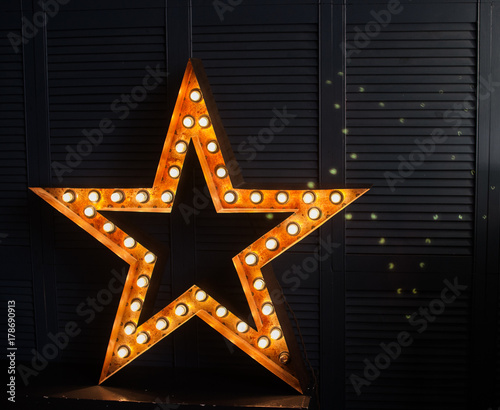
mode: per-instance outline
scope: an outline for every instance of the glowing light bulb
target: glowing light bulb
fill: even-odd
[[[125,325],[124,330],[125,334],[130,335],[132,335],[136,330],[136,326],[134,323],[130,322],[129,322]]]
[[[149,278],[147,276],[143,275],[139,277],[137,281],[137,286],[138,286],[142,288],[147,287],[149,284]]]
[[[309,204],[314,202],[316,198],[314,193],[310,191],[309,191],[305,193],[304,194],[302,198],[304,203]]]
[[[180,154],[182,154],[186,152],[188,147],[185,141],[180,141],[176,143],[175,148],[176,152]]]
[[[214,153],[218,151],[219,148],[217,142],[215,141],[210,141],[207,145],[207,149],[210,153]]]
[[[289,197],[288,193],[283,191],[281,191],[276,195],[276,199],[278,203],[283,204],[284,204],[288,201]]]
[[[256,254],[254,253],[248,253],[245,257],[245,263],[250,266],[256,265],[258,260],[258,258]]]
[[[196,300],[201,302],[206,300],[207,298],[207,293],[202,290],[198,290],[195,295]]]
[[[88,216],[86,217],[91,218],[95,216],[96,215],[96,211],[94,207],[93,206],[89,206],[85,208],[84,211],[85,216]]]
[[[183,118],[182,123],[186,128],[191,128],[195,125],[195,121],[193,117],[188,115]]]
[[[274,238],[268,238],[265,243],[266,248],[269,250],[275,250],[278,248],[279,244],[278,240]]]
[[[270,340],[265,336],[263,336],[258,339],[258,347],[262,349],[268,348],[270,344]]]
[[[136,341],[140,344],[144,344],[148,342],[150,338],[148,334],[149,333],[144,332],[140,332],[137,336]]]
[[[226,168],[222,166],[220,166],[216,168],[216,173],[217,177],[221,178],[225,178],[228,174],[228,172]]]
[[[308,215],[310,219],[315,220],[319,219],[321,217],[321,213],[320,209],[313,207],[315,208],[311,208],[308,212]]]
[[[254,280],[253,285],[256,290],[260,290],[259,291],[264,289],[266,285],[264,280],[262,278],[258,278]]]
[[[224,194],[224,199],[227,203],[231,204],[237,201],[237,197],[236,193],[232,191],[229,191]]]
[[[179,177],[180,175],[180,168],[176,166],[173,166],[169,168],[168,173],[170,177],[175,179]]]
[[[156,328],[159,330],[163,330],[167,328],[168,327],[168,323],[167,319],[163,318],[159,318],[156,323]]]
[[[236,328],[238,332],[243,333],[247,332],[249,330],[249,326],[244,322],[241,321],[237,324]]]
[[[170,191],[164,191],[161,196],[161,200],[165,203],[170,203],[172,202],[174,197],[172,192]]]
[[[156,256],[151,252],[147,252],[144,257],[145,262],[149,264],[150,264],[156,261]]]
[[[194,89],[190,91],[189,97],[193,102],[197,102],[201,101],[202,97],[201,91],[198,89]]]
[[[139,299],[134,299],[131,303],[130,305],[130,309],[135,312],[141,310],[142,306],[142,301]]]
[[[262,313],[267,316],[271,315],[274,311],[274,306],[270,303],[264,303],[262,306]]]
[[[118,203],[124,200],[124,195],[122,191],[115,191],[111,196],[111,201],[117,203]]]
[[[123,358],[125,358],[129,356],[130,354],[130,349],[126,346],[120,346],[117,352],[118,357]]]
[[[100,200],[100,196],[99,192],[95,191],[91,191],[88,196],[88,199],[92,202],[98,202]]]
[[[69,203],[73,202],[76,198],[76,196],[74,192],[72,191],[67,191],[63,194],[62,198],[64,202]]]
[[[330,201],[334,204],[338,204],[342,202],[343,198],[343,196],[341,192],[337,191],[333,191],[330,195]]]
[[[271,339],[276,340],[280,339],[281,338],[283,334],[281,330],[282,329],[277,328],[273,328],[270,333],[270,335]]]
[[[114,224],[112,222],[108,221],[109,222],[104,223],[103,228],[104,231],[108,233],[110,233],[114,232],[116,228]]]
[[[136,196],[136,201],[141,203],[145,203],[146,202],[149,200],[149,193],[146,191],[139,191]]]
[[[175,314],[178,316],[183,316],[187,314],[188,310],[187,306],[184,304],[178,304],[175,309]]]
[[[288,224],[286,229],[288,234],[293,236],[297,235],[300,231],[300,228],[298,224],[293,222],[289,224]]]
[[[252,203],[257,204],[263,201],[263,196],[261,192],[259,191],[255,191],[250,194],[250,199]]]
[[[216,315],[221,318],[226,316],[228,313],[227,309],[223,306],[218,306],[216,310]]]
[[[136,246],[136,241],[131,237],[126,237],[123,242],[125,247],[130,249]]]
[[[198,121],[200,127],[205,128],[209,127],[210,125],[210,120],[208,116],[201,116]]]

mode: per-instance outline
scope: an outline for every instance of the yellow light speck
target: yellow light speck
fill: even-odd
[[[336,109],[340,109],[341,107],[341,105],[336,103],[335,105],[334,103],[334,108]]]
[[[458,219],[462,220],[463,218],[463,217],[460,213],[458,216]]]
[[[445,91],[441,89],[440,91],[439,89],[439,94],[443,94],[444,92]]]
[[[345,129],[342,129],[342,133],[347,135],[349,131],[347,128],[343,128]]]
[[[439,218],[439,216],[440,215],[437,214],[433,215],[433,219],[436,220],[440,219]]]
[[[455,160],[456,158],[456,156],[455,155],[451,155],[451,160]]]
[[[327,80],[324,82],[328,85],[331,85],[332,83],[332,81],[331,80]]]
[[[413,294],[418,294],[418,291],[415,287],[412,291]]]
[[[426,105],[426,104],[422,102],[421,104],[420,102],[420,107],[424,108]]]
[[[458,136],[461,136],[463,133],[460,129],[457,133]]]
[[[338,169],[333,168],[329,170],[329,173],[333,175],[336,175],[338,171],[336,170]]]
[[[398,294],[402,294],[403,293],[403,289],[402,288],[398,288],[397,291]]]
[[[345,219],[348,220],[352,220],[353,216],[351,213],[347,213],[345,216]]]
[[[378,217],[374,212],[373,214],[372,212],[371,217],[372,220],[376,220]]]
[[[424,269],[426,265],[425,264],[424,262],[420,262],[419,265],[420,268],[423,269]]]
[[[380,238],[378,242],[380,245],[384,245],[386,241],[385,238],[381,237],[383,238]]]
[[[400,118],[399,121],[400,123],[404,124],[406,120],[404,118]]]
[[[359,87],[359,92],[364,92],[365,90],[365,88],[363,87]]]
[[[430,238],[426,238],[425,241],[426,244],[431,244],[431,239]]]
[[[411,315],[405,315],[405,317],[408,321],[411,317]]]
[[[351,159],[357,159],[357,154],[355,153],[351,153],[350,156]]]
[[[388,264],[388,268],[389,270],[393,270],[395,268],[395,264],[391,262],[391,263]]]
[[[274,214],[271,213],[267,213],[266,216],[267,219],[272,220],[274,218]]]
[[[315,182],[311,181],[310,180],[307,184],[308,188],[313,189],[315,186],[316,185]]]
[[[339,76],[343,76],[344,74],[344,73],[340,71],[337,73]]]
[[[385,103],[383,102],[379,102],[379,106],[381,107],[385,107]]]

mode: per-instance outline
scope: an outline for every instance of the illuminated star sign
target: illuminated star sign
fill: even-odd
[[[196,315],[266,368],[301,393],[307,386],[307,377],[299,349],[284,306],[277,299],[281,291],[278,282],[272,272],[269,262],[287,250],[367,191],[365,189],[285,190],[243,189],[232,151],[218,113],[201,61],[193,59],[188,62],[152,187],[104,189],[100,188],[30,188],[38,195],[110,249],[130,265],[109,341],[100,379],[101,383]],[[141,244],[138,240],[102,215],[99,211],[171,212],[175,199],[179,180],[190,142],[194,145],[217,213],[292,212],[288,218],[236,255],[233,260],[255,323],[255,329],[238,317],[200,288],[194,285],[163,309],[139,325],[139,320],[151,282],[157,256]]]

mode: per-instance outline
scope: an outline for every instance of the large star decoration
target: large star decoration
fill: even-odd
[[[114,189],[88,188],[30,188],[38,195],[110,249],[130,265],[109,341],[100,379],[101,383],[196,315],[266,368],[301,393],[306,389],[307,379],[299,348],[282,302],[277,300],[282,292],[268,262],[287,250],[367,191],[368,189],[284,190],[242,189],[236,162],[221,121],[201,61],[192,58],[188,63],[178,96],[153,184],[150,188],[118,188]],[[139,321],[157,260],[156,255],[105,217],[99,211],[159,212],[170,213],[174,204],[179,180],[190,142],[194,145],[217,213],[290,212],[290,216],[234,257],[233,261],[247,299],[256,328],[250,326],[200,288],[194,285],[163,309],[139,325]]]

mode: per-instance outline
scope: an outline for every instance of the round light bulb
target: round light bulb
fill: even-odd
[[[178,304],[175,309],[175,314],[178,316],[183,316],[187,314],[188,310],[186,305],[182,304]]]
[[[220,166],[216,168],[216,173],[217,177],[221,178],[225,178],[228,174],[228,172],[226,168],[222,166]]]
[[[338,191],[331,192],[330,199],[333,204],[338,204],[342,202],[343,198],[343,197],[342,193]]]
[[[279,245],[279,243],[277,239],[273,238],[269,238],[268,240],[267,238],[265,245],[268,250],[272,250],[272,251],[277,249]]]
[[[125,358],[129,356],[130,354],[130,349],[126,346],[120,346],[117,352],[118,357],[123,358]]]
[[[63,201],[67,203],[69,203],[73,202],[76,198],[76,196],[74,192],[72,191],[66,191],[62,196]]]
[[[286,229],[288,234],[293,236],[297,235],[300,231],[300,228],[298,224],[293,222],[289,224],[288,224]]]
[[[261,278],[257,278],[253,283],[254,288],[259,291],[264,289],[266,285],[264,280]]]
[[[192,89],[189,95],[189,97],[193,102],[197,102],[201,101],[202,97],[201,91],[197,89]]]
[[[274,306],[270,303],[264,303],[262,306],[262,313],[267,316],[268,316],[274,312]]]
[[[319,219],[321,217],[321,213],[320,209],[313,207],[315,208],[311,208],[308,212],[308,215],[310,219],[315,220]]]
[[[183,118],[182,122],[184,126],[184,127],[188,128],[192,128],[194,126],[195,122],[195,121],[193,117],[188,115]]]
[[[140,344],[144,344],[148,342],[149,340],[149,335],[145,332],[141,332],[137,335],[136,342]]]
[[[273,328],[270,333],[270,335],[271,339],[276,340],[280,339],[281,338],[283,334],[281,330],[282,329],[277,328]]]
[[[156,324],[156,328],[159,330],[163,330],[167,328],[168,327],[168,323],[167,319],[163,318],[161,318],[157,320]]]
[[[232,191],[229,191],[224,194],[224,199],[227,203],[231,204],[237,201],[237,197],[236,193]]]
[[[142,203],[144,203],[148,201],[149,199],[149,195],[147,191],[139,191],[136,196],[136,201]]]
[[[109,222],[104,223],[103,228],[104,231],[108,233],[110,233],[114,232],[116,228],[114,224],[112,222],[108,221]]]
[[[95,191],[91,191],[88,196],[88,199],[92,202],[98,202],[100,200],[100,196],[99,192]]]
[[[205,301],[207,298],[207,293],[202,290],[198,290],[195,295],[196,300],[200,302]]]
[[[210,153],[214,153],[218,151],[219,148],[217,142],[215,141],[210,141],[207,145],[207,149]]]
[[[216,310],[216,315],[221,318],[226,316],[228,313],[227,309],[223,306],[218,306]]]
[[[179,167],[175,166],[171,166],[168,172],[168,173],[170,177],[175,179],[179,177],[180,175],[180,171]]]
[[[262,349],[268,348],[270,344],[270,340],[265,336],[263,336],[258,339],[258,347]]]
[[[201,116],[198,121],[200,127],[205,128],[209,127],[210,125],[210,120],[208,116]]]
[[[254,253],[248,253],[245,257],[245,263],[250,266],[256,265],[258,260],[258,258],[256,254]]]
[[[304,203],[309,204],[314,202],[316,198],[314,193],[309,191],[309,192],[304,193],[303,197],[302,198]]]
[[[94,207],[93,206],[89,206],[85,208],[84,211],[85,216],[88,216],[86,217],[91,218],[95,216],[96,215],[96,211]]]
[[[172,202],[174,197],[172,192],[170,191],[164,191],[161,196],[161,200],[165,203],[170,203]]]
[[[142,288],[147,287],[149,284],[149,278],[147,276],[143,275],[139,277],[137,281],[137,286],[138,286]]]
[[[185,141],[180,141],[176,143],[175,148],[176,152],[180,154],[182,154],[186,152],[188,147]]]
[[[247,332],[249,330],[249,326],[245,322],[241,321],[237,324],[236,328],[238,332],[243,333]]]
[[[263,201],[263,197],[262,193],[258,191],[255,191],[250,194],[250,199],[252,203],[257,204]]]
[[[125,325],[124,330],[125,334],[130,335],[132,335],[136,330],[136,326],[134,323],[130,322],[129,322]]]
[[[123,201],[124,197],[124,196],[123,192],[119,191],[115,191],[111,196],[111,201],[117,203]]]
[[[287,202],[289,198],[289,194],[283,191],[281,192],[280,192],[276,195],[276,199],[278,203],[283,204]]]
[[[136,241],[131,237],[126,237],[124,240],[124,245],[125,247],[130,249],[136,246]]]
[[[145,262],[149,264],[150,264],[156,261],[156,256],[151,252],[147,252],[144,257]]]
[[[131,303],[130,305],[130,309],[135,312],[139,311],[142,307],[142,301],[138,299],[134,299]]]

